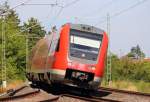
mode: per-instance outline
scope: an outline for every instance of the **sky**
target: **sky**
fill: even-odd
[[[28,1],[27,4],[54,4],[57,2],[58,5],[54,6],[47,5],[23,5],[16,8],[15,9],[19,16],[22,22],[23,22],[27,21],[30,17],[34,17],[38,19],[48,32],[50,30],[52,26],[56,25],[58,28],[62,25],[69,22],[74,23],[86,24],[98,27],[107,31],[107,15],[111,16],[110,17],[110,51],[120,56],[122,56],[126,54],[130,51],[131,47],[135,46],[138,44],[146,55],[146,57],[150,57],[150,4],[150,0],[28,0]],[[9,5],[12,8],[21,3],[27,1],[27,0],[7,0]],[[5,0],[0,0],[0,4],[2,4]],[[142,3],[137,6],[135,5],[139,3]],[[143,4],[142,1],[146,1]],[[64,7],[62,10],[62,6]]]

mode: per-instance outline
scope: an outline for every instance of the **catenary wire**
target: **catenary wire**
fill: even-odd
[[[134,8],[146,2],[147,1],[149,0],[143,0],[141,1],[140,1],[134,4],[129,7],[122,10],[112,15],[110,15],[110,19],[114,18],[115,17],[119,16],[124,13],[129,11]],[[107,17],[106,16],[105,20],[101,21],[97,21],[99,22],[94,25],[96,26],[98,26],[96,25],[101,24],[107,21]]]
[[[75,4],[76,3],[80,1],[81,0],[75,0],[71,2],[66,4],[65,6],[64,4],[64,8],[68,7]]]
[[[63,5],[61,8],[54,19],[55,22],[57,18],[59,15],[60,15],[64,8],[68,7],[74,4],[78,1],[81,1],[79,0],[76,0],[72,1],[73,2],[66,4],[63,8]],[[37,26],[37,24],[34,25],[29,27],[16,34],[17,35],[19,35],[19,34],[32,28],[33,27]],[[23,3],[20,5],[24,5],[26,3]],[[14,35],[12,35],[11,37],[16,36]],[[41,23],[40,21],[39,23]],[[16,8],[16,7],[15,6],[15,8]],[[44,21],[43,20],[43,22],[44,22]]]
[[[112,0],[108,2],[102,5],[102,6],[95,10],[91,11],[86,14],[82,15],[84,16],[89,16],[90,15],[91,16],[91,13],[98,11],[99,12],[107,8],[116,2],[118,0],[113,1],[115,0]],[[90,17],[91,18],[96,18],[94,17]],[[88,17],[88,18],[89,18],[89,17]]]
[[[4,11],[5,12],[0,13],[0,15],[2,15],[10,11],[11,10],[13,10],[19,7],[20,6],[22,6],[26,3],[32,0],[27,0],[13,7],[8,10]]]

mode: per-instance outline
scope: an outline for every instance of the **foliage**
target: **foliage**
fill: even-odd
[[[17,14],[14,10],[11,10],[9,6],[8,6],[6,2],[2,7],[1,11],[7,11],[5,16],[3,16],[3,19],[1,15],[0,16],[0,32],[2,32],[2,26],[4,27],[4,31],[6,40],[5,50],[6,54],[6,65],[7,77],[7,81],[9,81],[17,79],[23,79],[25,78],[24,71],[25,73],[26,63],[26,34],[28,33],[32,34],[36,34],[36,36],[40,36],[40,37],[44,36],[45,30],[41,26],[36,19],[32,18],[26,23],[26,21],[22,27],[20,24],[20,20]],[[0,33],[1,34],[0,37],[0,59],[2,59],[3,54],[2,51],[2,33]],[[37,25],[31,30],[33,31],[28,32],[28,30],[25,30],[32,26],[35,24]],[[30,43],[31,45],[29,46],[33,46],[36,41],[37,40],[30,40],[29,44]],[[2,69],[1,61],[0,62],[0,68]],[[2,80],[2,76],[1,75],[0,80]],[[0,69],[0,73],[2,73],[1,71]]]
[[[110,58],[112,58],[112,76],[113,80],[136,80],[134,81],[141,80],[146,82],[150,82],[150,62],[142,60],[134,60],[130,58],[125,56],[125,57],[119,59],[116,55],[114,55]]]
[[[144,56],[146,55],[142,52],[140,47],[139,46],[138,44],[136,47],[132,47],[130,52],[129,52],[127,56],[133,58],[134,59],[138,59],[146,57]]]
[[[113,83],[117,81],[118,82],[119,80],[122,81],[137,82],[150,83],[150,62],[146,60],[139,58],[141,59],[133,59],[133,57],[129,56],[129,54],[126,56],[119,58],[117,55],[113,54],[111,56],[111,60],[112,76],[112,81]],[[137,86],[139,90],[143,90],[144,92],[144,89],[143,89],[141,84],[138,84]],[[105,70],[105,76],[104,81],[106,84],[106,72]],[[116,88],[120,87],[119,82],[118,84],[116,83],[115,85],[119,86]],[[137,49],[141,48],[138,45]],[[150,84],[147,84],[147,86],[150,85]],[[143,55],[146,55],[143,53],[142,51]],[[130,54],[132,52],[131,50]],[[128,83],[127,85],[129,85]]]
[[[5,63],[6,61],[7,80],[12,80],[16,78],[17,77],[19,77],[19,74],[16,73],[20,73],[19,71],[21,70],[22,71],[25,65],[25,51],[24,53],[25,47],[25,37],[18,37],[17,34],[22,34],[20,30],[21,27],[19,26],[20,22],[19,18],[18,17],[18,16],[15,11],[9,9],[9,7],[6,2],[3,8],[5,11],[9,11],[5,13],[7,14],[6,15],[0,18],[1,23],[0,24],[0,30],[2,33],[2,25],[4,28],[3,32],[5,36],[5,41],[6,43],[5,48],[6,58]],[[0,56],[2,60],[2,54],[3,54],[1,51],[1,56]],[[2,40],[2,34],[1,36],[1,42]],[[1,46],[2,46],[2,42],[0,45]]]
[[[131,80],[133,81],[129,80],[115,80],[111,83],[112,84],[108,86],[106,85],[105,84],[104,80],[101,86],[105,87],[109,87],[119,89],[133,91],[137,91],[141,92],[150,93],[150,89],[149,86],[150,88],[150,83],[149,82],[145,82],[140,80],[139,81],[135,81]]]
[[[25,31],[27,35],[28,33],[29,35],[28,34],[29,40],[29,49],[33,49],[32,48],[40,38],[44,36],[46,33],[46,32],[42,26],[40,24],[37,19],[32,17],[33,18],[31,18],[26,22],[24,22],[24,24],[22,28],[24,30],[25,29],[29,29]]]
[[[118,58],[118,56],[114,54],[113,53],[111,57],[112,65],[112,83],[109,87],[118,88],[128,90],[137,91],[146,92],[150,92],[150,90],[148,90],[150,86],[150,62],[143,59],[133,59],[129,57],[128,56],[128,55],[121,58]],[[106,80],[104,80],[102,83],[103,86],[108,87],[107,85],[106,84]],[[106,72],[105,74],[105,78],[106,78]]]

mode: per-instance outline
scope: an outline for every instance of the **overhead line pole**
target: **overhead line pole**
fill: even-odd
[[[111,62],[111,57],[110,44],[110,16],[111,15],[107,14],[107,31],[109,42],[108,46],[107,59],[107,70],[106,68],[107,72],[106,75],[107,73],[106,77],[107,83],[110,87],[112,80],[112,75]]]
[[[6,43],[5,30],[5,14],[1,15],[2,17],[2,32],[1,30],[2,36],[2,65],[1,69],[2,73],[1,71],[2,75],[1,73],[2,77],[2,92],[3,90],[3,89],[7,87],[6,76],[6,52],[5,54],[6,50],[5,52]]]
[[[29,40],[28,37],[29,33],[27,31],[26,40],[26,73],[28,70],[28,57],[29,59],[28,54],[29,56],[28,45]]]

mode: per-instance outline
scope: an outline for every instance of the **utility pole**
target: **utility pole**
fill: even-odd
[[[2,92],[3,90],[3,89],[7,87],[6,74],[6,52],[5,54],[6,50],[5,52],[6,45],[6,41],[5,32],[5,17],[6,13],[5,13],[1,15],[2,19],[2,29],[1,27],[2,31],[1,29],[2,37],[2,64],[1,71],[2,75],[1,73],[2,77]]]
[[[28,46],[29,42],[29,32],[31,31],[27,32],[26,39],[26,73],[28,70],[28,65],[29,53],[29,49],[28,51],[29,44]],[[30,29],[29,28],[29,30],[30,30]]]
[[[110,16],[111,15],[107,14],[107,31],[109,42],[108,46],[107,59],[107,66],[106,71],[107,69],[106,73],[106,77],[107,83],[109,85],[111,85],[112,79],[111,71],[112,73],[111,68],[111,57],[110,44]]]

